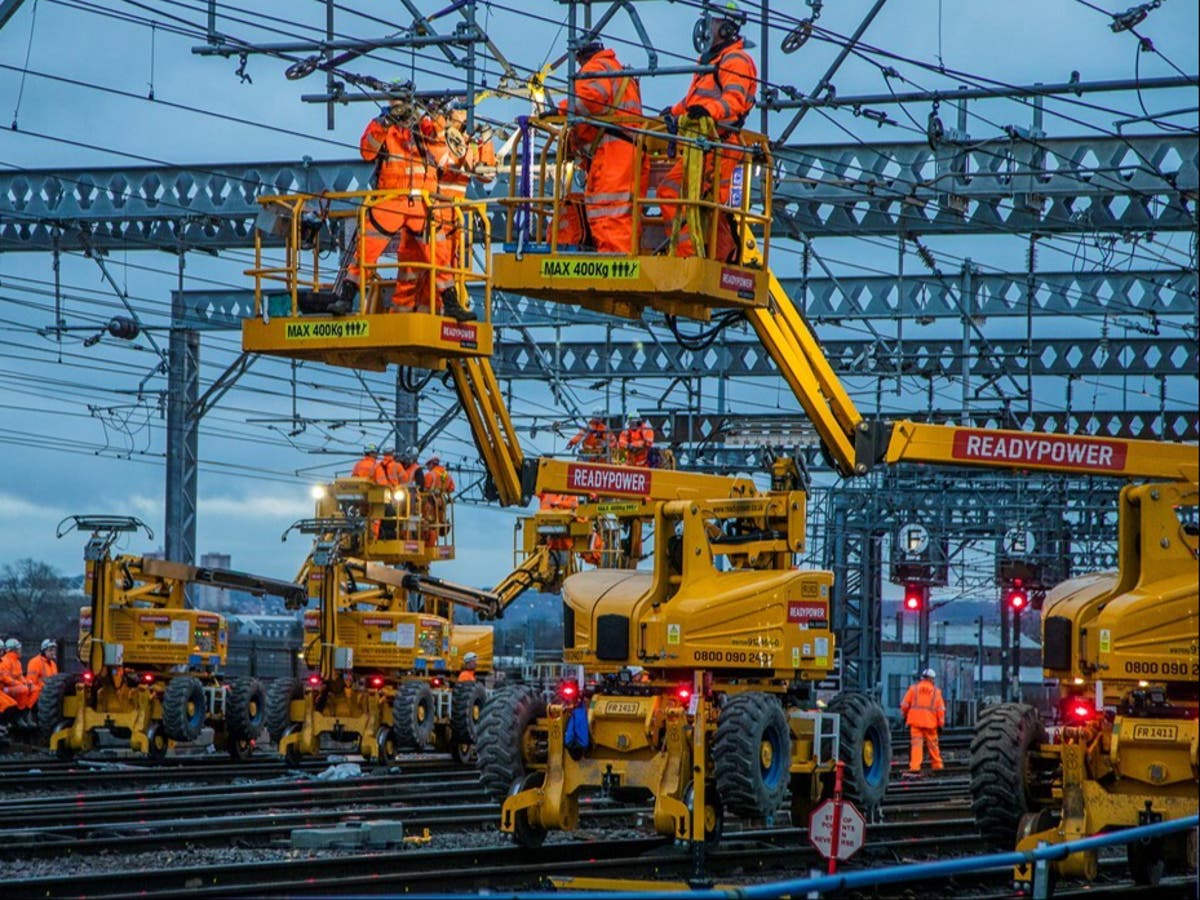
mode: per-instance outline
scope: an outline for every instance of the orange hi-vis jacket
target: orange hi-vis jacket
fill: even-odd
[[[401,479],[402,466],[391,453],[386,453],[380,461],[373,474],[374,481],[379,485],[398,486],[403,483]]]
[[[20,657],[16,650],[6,652],[0,660],[0,687],[7,688],[19,688],[21,695],[28,691],[28,683],[24,673],[24,668]]]
[[[588,78],[589,74],[600,72],[618,72],[623,68],[612,49],[604,49],[595,53],[581,66],[575,81],[575,115],[589,117],[612,117],[614,124],[634,126],[639,125],[642,112],[642,104],[638,80],[632,76],[618,77]],[[578,150],[586,157],[591,157],[596,149],[610,142],[630,143],[627,138],[586,122],[572,126],[572,136]],[[559,112],[565,114],[568,109],[568,100],[559,102]]]
[[[52,676],[58,674],[58,669],[56,661],[50,659],[40,652],[30,660],[27,666],[26,676],[32,684],[38,687],[47,679]]]
[[[425,473],[424,486],[425,490],[438,490],[444,493],[452,493],[456,486],[453,478],[445,467],[439,464],[431,468]]]
[[[618,441],[618,446],[627,451],[627,461],[633,463],[644,463],[648,461],[649,451],[653,446],[655,437],[653,429],[648,426],[640,426],[635,428],[622,431]]]
[[[941,692],[931,680],[924,678],[909,687],[901,704],[901,710],[906,718],[906,722],[910,727],[931,729],[943,727],[945,722],[945,703]]]
[[[351,471],[351,477],[362,478],[373,478],[375,470],[379,463],[378,458],[373,456],[365,456],[357,461]]]
[[[579,504],[578,498],[571,495],[566,495],[548,492],[545,492],[539,495],[539,511],[558,510],[565,510],[569,511],[577,508]]]
[[[714,72],[694,75],[686,96],[672,107],[672,113],[677,116],[683,116],[690,106],[699,106],[708,111],[720,131],[740,130],[755,102],[757,83],[757,66],[745,49],[743,40],[739,38],[720,50],[712,60],[701,57],[698,64],[714,66]]]
[[[406,208],[390,206],[389,210],[403,216],[403,226],[423,234],[426,215],[424,204],[416,194],[422,191],[433,195],[437,190],[437,174],[435,164],[424,144],[425,138],[417,136],[411,129],[394,125],[386,125],[373,118],[368,124],[360,140],[360,152],[364,160],[371,162],[386,154],[380,162],[376,186],[381,189],[407,191],[411,194]]]
[[[593,420],[586,429],[581,429],[579,433],[568,441],[568,447],[579,445],[581,455],[600,458],[605,455],[611,441],[607,425],[605,423]]]

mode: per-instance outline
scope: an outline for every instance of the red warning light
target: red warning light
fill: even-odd
[[[323,683],[320,675],[316,673],[307,676],[307,684],[312,687],[320,687]]]
[[[150,672],[142,672],[140,678],[141,682],[145,684],[151,684],[155,681],[156,677],[154,673]]]
[[[578,698],[579,690],[578,685],[574,682],[568,681],[560,684],[558,691],[559,697],[565,701],[573,701]]]
[[[1082,698],[1072,698],[1067,701],[1066,708],[1066,717],[1071,721],[1077,724],[1084,724],[1096,717],[1097,712],[1092,703]]]
[[[691,700],[692,692],[691,687],[686,685],[681,685],[676,688],[676,696],[681,703],[687,703]]]
[[[1015,612],[1020,612],[1029,606],[1029,596],[1022,579],[1017,578],[1012,581],[1010,586],[1005,593],[1005,600],[1009,608]]]
[[[903,603],[904,609],[909,612],[919,612],[924,608],[926,599],[926,588],[918,584],[908,584],[905,588]]]
[[[383,676],[377,675],[369,677],[369,686],[373,689],[378,689],[383,687],[385,680]]]
[[[82,681],[86,684],[92,684],[94,680],[94,673],[89,670],[85,670],[81,676]]]

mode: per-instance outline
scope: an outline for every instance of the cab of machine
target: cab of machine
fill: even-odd
[[[491,356],[493,345],[489,271],[489,228],[483,204],[473,201],[446,201],[389,190],[263,196],[255,234],[255,265],[245,273],[255,279],[255,314],[242,322],[244,351],[381,372],[391,364],[429,369],[445,369],[447,359]],[[404,263],[403,270],[394,253],[385,253],[374,262],[367,260],[357,235],[363,234],[374,207],[399,201],[424,205],[427,225],[426,245],[433,248],[439,221],[451,218],[456,224],[453,238],[439,238],[456,242],[455,260],[447,267],[434,261]],[[327,300],[334,296],[339,274],[336,254],[329,263],[336,230],[342,234],[345,263],[355,257],[361,277],[351,308],[331,314]],[[461,321],[439,314],[441,289],[451,279],[460,298],[474,295],[476,321]],[[416,312],[393,311],[390,295],[399,278],[417,279]],[[282,259],[273,251],[282,242]]]
[[[562,145],[570,140],[565,117],[545,117],[523,123],[510,170],[510,195],[500,200],[505,209],[502,251],[493,255],[493,280],[498,289],[578,305],[612,315],[639,319],[646,308],[707,322],[715,311],[767,306],[769,293],[768,255],[771,155],[765,135],[742,131],[740,148],[723,147],[714,141],[674,139],[661,121],[648,120],[630,136],[635,147],[631,253],[601,253],[560,239],[560,224],[570,215],[582,215],[583,194],[572,192],[576,166]],[[729,201],[722,203],[714,190],[700,188],[700,172],[711,171],[716,153],[737,155]],[[672,200],[656,197],[657,190],[678,154],[686,158],[684,196]],[[739,249],[731,260],[715,258],[718,225],[730,227]],[[695,255],[683,256],[678,252],[682,222],[688,222]],[[663,203],[676,208],[675,225],[662,215]]]

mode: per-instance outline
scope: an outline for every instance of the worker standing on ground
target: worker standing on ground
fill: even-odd
[[[397,270],[391,301],[392,311],[409,312],[419,309],[429,311],[430,301],[426,269],[404,267],[403,262],[429,264],[430,255],[426,240],[427,210],[425,196],[437,191],[436,168],[426,146],[435,126],[428,116],[416,116],[412,104],[405,98],[393,98],[385,112],[369,122],[360,140],[360,152],[364,160],[376,163],[375,188],[405,192],[402,196],[377,202],[366,212],[364,232],[359,237],[366,264],[374,265],[385,252],[394,253],[402,266]],[[338,295],[338,301],[349,311],[364,275],[359,266],[359,251],[357,247]],[[388,280],[386,271],[376,276]]]
[[[709,45],[698,61],[698,65],[714,67],[714,72],[694,75],[685,98],[661,112],[667,120],[683,118],[685,129],[704,134],[707,120],[712,120],[718,140],[724,145],[741,144],[740,132],[755,103],[758,76],[756,64],[745,50],[752,45],[739,34],[747,16],[730,0],[707,15]],[[702,200],[710,198],[714,169],[719,182],[717,197],[720,205],[740,206],[742,185],[735,191],[735,176],[743,162],[743,154],[735,149],[719,149],[705,153],[703,184],[699,193]],[[738,240],[728,216],[722,213],[717,224],[717,248],[706,248],[706,257],[735,262],[738,258]],[[664,200],[676,200],[684,196],[684,153],[677,153],[673,165],[658,185],[657,197]],[[695,256],[695,250],[684,216],[676,253],[681,257]],[[668,203],[660,207],[669,232],[676,216],[682,213],[681,207]]]
[[[476,681],[476,671],[478,660],[477,654],[473,651],[469,651],[463,656],[462,665],[462,669],[458,675],[457,681],[462,682],[471,682]]]
[[[612,50],[605,48],[601,40],[591,39],[580,45],[575,52],[576,63],[580,67],[575,79],[574,116],[602,119],[611,123],[605,126],[582,122],[571,125],[565,133],[573,157],[587,175],[584,199],[586,226],[579,220],[577,210],[567,208],[560,215],[558,239],[561,243],[581,245],[588,244],[598,252],[630,254],[632,245],[633,190],[635,155],[632,135],[624,129],[641,125],[642,105],[638,80],[633,77],[593,77],[599,73],[619,72],[623,67]],[[569,110],[568,100],[562,100],[557,111],[565,115]]]
[[[374,444],[369,444],[364,447],[363,453],[363,457],[354,464],[351,473],[351,477],[373,479],[379,463],[378,454],[378,447]]]
[[[46,638],[41,643],[39,653],[30,660],[26,667],[26,677],[30,684],[33,694],[32,705],[36,705],[46,679],[58,674],[57,658],[57,644],[52,639]]]
[[[608,427],[604,420],[603,410],[595,409],[592,413],[587,426],[567,442],[568,448],[579,447],[579,454],[582,459],[594,462],[602,462],[607,461],[612,440]]]
[[[928,747],[933,770],[940,770],[944,768],[939,746],[938,729],[945,725],[945,703],[941,692],[934,682],[936,674],[930,667],[921,672],[920,680],[909,687],[901,704],[901,710],[910,729],[911,743],[909,773],[920,773],[924,747]]]
[[[22,648],[21,642],[15,638],[8,638],[4,644],[5,652],[0,661],[0,689],[15,702],[18,710],[25,712],[32,708],[34,697],[30,684],[25,675],[20,653]]]
[[[648,467],[655,437],[653,429],[647,420],[640,416],[632,416],[628,419],[627,426],[621,433],[618,439],[618,446],[624,455],[625,462],[630,465]]]

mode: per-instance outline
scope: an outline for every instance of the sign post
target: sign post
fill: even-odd
[[[843,800],[842,793],[844,774],[844,762],[838,761],[835,777],[834,797],[823,802],[811,812],[809,824],[809,839],[812,844],[828,861],[828,874],[836,874],[838,860],[846,860],[853,856],[864,844],[866,822],[860,811],[851,803]]]

